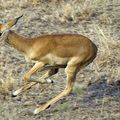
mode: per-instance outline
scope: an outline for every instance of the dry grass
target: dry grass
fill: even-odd
[[[1,0],[0,5],[0,18],[2,18],[1,22],[8,19],[19,16],[19,15],[24,14],[23,18],[14,29],[21,34],[27,36],[34,36],[42,34],[63,33],[75,33],[82,34],[89,37],[98,47],[98,54],[93,64],[86,68],[78,77],[83,75],[82,80],[92,80],[93,83],[99,80],[106,79],[108,83],[111,83],[120,80],[120,47],[119,26],[119,22],[120,18],[119,13],[117,9],[120,4],[119,0],[110,1],[112,0],[70,0],[68,1],[62,0],[63,1],[57,0],[7,0]],[[16,51],[10,47],[0,44],[0,92],[4,94],[9,93],[9,91],[16,87],[17,84],[21,84],[20,78],[25,72],[31,64],[26,65],[26,63],[22,56]],[[112,118],[117,120],[119,117],[118,113],[115,108],[117,108],[116,103],[116,99],[112,98],[107,99],[107,98],[104,94],[102,99],[95,99],[98,105],[100,101],[101,106],[94,111],[93,109],[87,110],[84,105],[78,106],[82,108],[80,115],[78,110],[78,116],[83,119],[94,119],[98,116],[98,119],[107,119],[112,120]],[[87,90],[85,85],[82,89],[79,85],[76,88],[76,85],[73,92],[79,95]],[[60,107],[58,107],[60,111],[67,111],[70,107],[67,102]],[[110,102],[108,101],[111,100],[110,103],[111,107],[111,111],[108,112],[109,106],[105,104]],[[62,74],[60,79],[65,79],[64,73]],[[112,108],[114,108],[116,110],[112,113]],[[80,82],[79,78],[77,84]],[[118,97],[117,101],[120,98]],[[71,112],[74,113],[74,111]],[[17,114],[13,115],[14,116]],[[35,118],[38,119],[40,118]],[[71,99],[72,102],[72,98]]]
[[[108,82],[109,83],[114,82],[116,82],[112,80],[119,80],[120,76],[120,69],[119,64],[120,60],[119,62],[120,58],[119,55],[120,41],[117,41],[113,40],[113,36],[110,35],[111,31],[110,32],[108,28],[107,31],[107,33],[104,32],[106,32],[106,28],[102,29],[97,25],[93,25],[95,28],[96,34],[98,35],[99,49],[100,47],[98,55],[96,62],[97,67],[97,71],[101,71],[103,67],[104,68],[107,70],[108,77],[109,75]],[[113,77],[114,75],[114,79]]]

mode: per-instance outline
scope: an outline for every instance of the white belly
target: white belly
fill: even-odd
[[[69,59],[70,58],[65,57],[67,58],[64,58],[58,57],[52,54],[48,54],[45,56],[36,61],[34,59],[33,61],[30,55],[28,56],[24,54],[25,58],[26,61],[29,62],[36,62],[41,61],[42,62],[46,62],[46,64],[48,64],[55,65],[53,64],[62,65],[68,64],[67,63]]]
[[[47,55],[43,58],[48,59],[48,64],[57,64],[58,65],[67,64],[67,63],[69,59],[70,58],[64,58],[58,57],[52,54],[49,54]]]

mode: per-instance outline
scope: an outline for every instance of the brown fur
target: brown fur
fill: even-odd
[[[94,49],[95,45],[87,38],[81,35],[75,34],[68,34],[50,35],[46,35],[33,38],[25,38],[21,36],[20,36],[12,31],[11,30],[8,36],[8,43],[20,51],[25,55],[32,60],[41,61],[43,57],[49,54],[51,54],[54,56],[61,58],[66,58],[70,59],[73,57],[78,57],[83,56],[85,61],[92,57],[95,53]],[[49,64],[49,59],[46,58],[46,60],[45,64]]]

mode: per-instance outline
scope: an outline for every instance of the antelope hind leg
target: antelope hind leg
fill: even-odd
[[[62,91],[64,92],[62,92],[58,95],[52,99],[50,100],[45,104],[44,104],[38,108],[36,110],[35,108],[34,114],[37,114],[42,111],[46,109],[50,106],[58,101],[65,96],[69,94],[72,90],[75,78],[76,74],[76,67],[72,66],[73,67],[68,67],[66,68],[67,80],[66,86],[64,90]]]

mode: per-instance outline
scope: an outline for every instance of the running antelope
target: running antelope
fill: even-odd
[[[66,85],[63,91],[55,97],[39,107],[40,108],[35,109],[34,114],[36,114],[44,110],[50,106],[51,105],[55,103],[62,98],[67,95],[71,92],[74,84],[76,75],[80,69],[88,65],[95,59],[97,52],[97,48],[96,46],[91,40],[84,36],[77,34],[63,34],[49,35],[45,35],[33,38],[26,38],[15,33],[15,32],[9,29],[17,23],[17,21],[23,16],[21,16],[17,18],[9,21],[4,24],[0,24],[0,33],[1,39],[5,38],[4,41],[9,44],[13,47],[15,48],[23,54],[26,60],[28,60],[35,61],[35,65],[25,74],[23,79],[28,82],[20,88],[14,92],[13,91],[13,96],[16,96],[22,92],[30,88],[34,85],[38,83],[34,81],[30,82],[30,79],[33,74],[39,69],[41,71],[47,69],[47,73],[42,76],[41,79],[44,80],[57,73],[59,68],[65,68],[65,72],[67,77]],[[3,34],[7,29],[7,34]],[[5,35],[6,37],[3,36]]]

